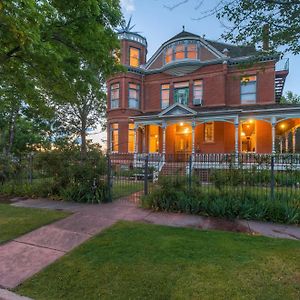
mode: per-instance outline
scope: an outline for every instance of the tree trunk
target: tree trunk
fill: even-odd
[[[8,143],[6,154],[9,155],[11,154],[12,149],[14,141],[15,136],[16,122],[17,117],[18,113],[18,108],[16,107],[13,109],[12,110],[11,115],[10,122],[8,130],[9,130]]]
[[[86,129],[87,131],[86,124],[86,119],[84,116],[81,121],[81,129],[80,133],[81,137],[81,158],[84,159],[86,158],[87,154],[87,150],[86,133]]]

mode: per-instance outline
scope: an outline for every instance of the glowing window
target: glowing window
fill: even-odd
[[[135,67],[139,67],[140,63],[140,50],[136,48],[130,47],[130,66]]]
[[[187,58],[192,59],[197,59],[197,45],[193,44],[191,44],[187,46]]]
[[[120,107],[119,106],[120,89],[120,87],[119,83],[116,83],[111,85],[110,93],[111,101],[111,109],[116,108]]]
[[[159,127],[155,125],[149,125],[149,151],[150,153],[159,152]]]
[[[212,122],[208,122],[204,124],[204,141],[208,143],[210,142],[214,142],[214,123]]]
[[[185,46],[184,44],[180,44],[176,46],[175,51],[175,58],[176,60],[180,60],[185,58]]]
[[[129,86],[129,104],[128,102],[129,108],[134,108],[138,109],[139,108],[140,90],[140,86],[138,84],[130,83]]]
[[[128,127],[128,152],[133,153],[131,152],[135,152],[134,151],[135,136],[134,129],[135,125],[132,123],[130,123]]]
[[[116,152],[118,152],[119,148],[119,128],[118,123],[115,123],[111,124],[111,151]]]
[[[164,109],[169,106],[170,89],[170,85],[168,84],[165,84],[161,85],[161,108]]]
[[[243,104],[247,104],[256,103],[256,76],[245,76],[247,77],[242,77],[241,82],[241,86],[240,90],[241,94],[241,103]]]
[[[172,48],[168,48],[166,51],[165,58],[165,63],[168,63],[172,61],[173,59],[173,50]]]

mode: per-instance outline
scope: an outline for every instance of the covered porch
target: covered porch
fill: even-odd
[[[288,109],[285,106],[280,109],[274,107],[270,107],[263,110],[250,107],[246,109],[240,108],[214,109],[216,110],[202,108],[200,112],[179,104],[175,104],[156,115],[155,114],[136,117],[132,120],[134,123],[134,153],[150,153],[160,155],[165,159],[172,156],[172,159],[179,160],[185,160],[187,156],[194,156],[198,154],[219,153],[227,154],[250,153],[264,154],[277,153],[297,153],[300,149],[297,145],[297,131],[300,126],[300,108],[293,106]]]

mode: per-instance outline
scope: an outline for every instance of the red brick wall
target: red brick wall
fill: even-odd
[[[122,40],[121,43],[121,64],[125,65],[129,65],[129,48],[132,47],[136,48],[140,50],[140,64],[145,64],[146,62],[146,56],[147,52],[146,48],[142,44],[127,40]]]

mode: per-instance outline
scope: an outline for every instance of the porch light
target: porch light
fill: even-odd
[[[255,121],[253,119],[249,119],[249,123],[251,124]]]
[[[285,128],[285,124],[281,124],[281,128],[284,129]]]
[[[245,132],[241,132],[241,136],[245,136]]]
[[[181,121],[179,125],[182,126],[185,124],[182,122]]]

